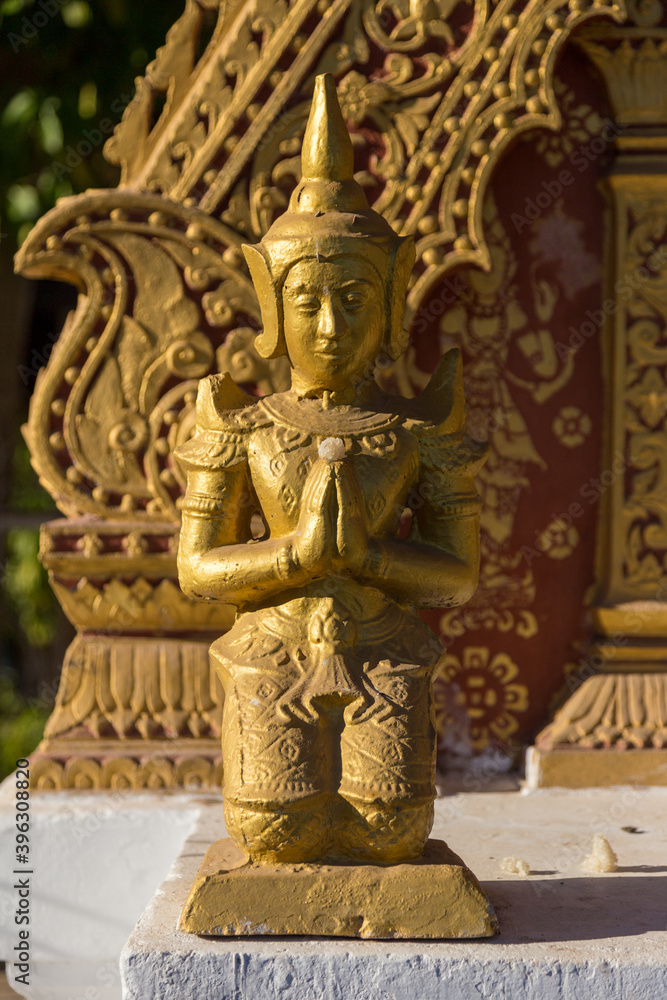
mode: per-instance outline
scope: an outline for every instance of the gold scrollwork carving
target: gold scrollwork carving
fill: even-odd
[[[614,297],[603,340],[607,381],[609,422],[606,454],[624,458],[614,471],[607,498],[601,506],[598,534],[597,586],[592,597],[592,619],[600,639],[570,673],[574,691],[536,740],[535,775],[540,784],[617,783],[622,772],[637,783],[664,784],[664,749],[667,744],[667,675],[664,670],[667,605],[664,581],[667,564],[667,294],[667,214],[665,210],[665,155],[667,46],[663,28],[655,28],[664,15],[664,5],[632,0],[628,14],[638,27],[590,29],[579,41],[606,79],[617,121],[629,127],[616,141],[618,156],[608,176],[612,230],[609,243],[608,288]],[[583,663],[589,670],[578,687],[576,673]],[[642,754],[607,753],[611,751],[642,750]]]
[[[361,180],[376,191],[374,205],[399,232],[416,234],[419,262],[408,303],[408,321],[447,270],[462,261],[490,266],[482,213],[483,195],[493,167],[512,136],[538,125],[556,128],[560,119],[553,79],[554,58],[573,28],[594,15],[624,16],[621,2],[548,0],[540,5],[501,0],[491,8],[481,0],[472,4],[443,0],[431,6],[400,2],[246,0],[240,7],[209,0],[190,0],[146,74],[105,152],[123,170],[120,190],[82,195],[63,202],[37,225],[18,256],[18,269],[31,276],[56,275],[77,285],[83,294],[38,385],[27,430],[35,466],[64,513],[139,518],[159,515],[178,519],[176,504],[183,485],[171,456],[172,442],[154,415],[170,379],[196,379],[214,370],[212,348],[222,344],[235,327],[259,326],[258,305],[238,248],[244,236],[260,237],[284,207],[296,174],[313,75],[332,69],[337,75],[342,106],[356,132]],[[197,39],[209,19],[216,23],[205,51],[197,58]],[[156,122],[152,113],[162,95],[166,102]],[[381,69],[367,76],[370,59],[380,60]]]
[[[66,515],[89,513],[131,519],[160,515],[179,520],[176,508],[178,471],[170,456],[172,441],[164,449],[164,423],[174,423],[199,378],[208,373],[214,361],[214,345],[201,308],[202,290],[225,287],[230,319],[238,314],[258,316],[258,307],[248,279],[223,258],[239,238],[219,222],[204,216],[193,222],[193,213],[154,196],[118,192],[83,196],[66,202],[35,228],[19,255],[19,265],[27,274],[58,273],[83,289],[79,306],[66,325],[50,365],[40,374],[27,430],[33,461],[43,482]],[[175,392],[169,387],[166,409],[164,391],[175,378],[181,380]]]
[[[649,198],[636,194],[627,196],[625,206],[629,225],[626,256],[626,277],[631,279],[632,294],[625,307],[628,322],[626,336],[630,358],[625,372],[624,397],[625,448],[631,460],[623,506],[623,529],[625,537],[625,553],[622,570],[625,586],[636,591],[636,596],[654,596],[667,567],[667,351],[664,343],[667,318],[665,291],[667,284],[667,219],[662,198]]]

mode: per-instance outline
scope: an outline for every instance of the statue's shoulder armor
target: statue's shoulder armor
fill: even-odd
[[[405,426],[418,438],[420,446],[420,461],[423,468],[437,474],[448,476],[474,476],[485,461],[489,445],[470,438],[465,433],[465,406],[461,357],[459,349],[452,349],[442,357],[421,396],[409,402]]]
[[[192,438],[175,450],[174,454],[185,469],[209,470],[222,469],[237,465],[247,460],[247,444],[250,433],[267,420],[257,398],[246,393],[236,384],[228,373],[210,375],[200,381],[196,404],[196,430]]]

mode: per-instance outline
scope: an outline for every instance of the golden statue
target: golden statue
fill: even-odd
[[[212,375],[199,383],[196,435],[176,453],[187,473],[179,551],[179,579],[189,597],[237,605],[236,623],[210,650],[225,691],[223,741],[225,818],[238,855],[208,858],[184,913],[182,927],[202,933],[242,933],[259,924],[275,933],[334,933],[368,936],[476,936],[495,932],[495,918],[473,875],[438,840],[424,852],[433,821],[435,758],[432,682],[444,656],[441,645],[417,614],[417,608],[451,607],[469,600],[478,579],[480,501],[472,479],[484,459],[485,446],[466,438],[459,352],[447,353],[418,401],[387,395],[372,376],[382,358],[397,358],[407,347],[402,315],[414,255],[413,238],[400,238],[370,206],[353,173],[353,149],[338,104],[333,76],[319,75],[302,151],[302,179],[288,207],[258,245],[243,248],[262,309],[263,329],[255,344],[264,359],[287,355],[291,369],[291,389],[260,398],[248,396],[226,375]],[[267,916],[267,881],[256,897],[263,918],[248,916],[251,894],[246,883],[237,905],[247,908],[230,917],[230,871],[273,870],[279,878],[320,878],[349,865],[366,911],[376,906],[369,882],[398,865],[402,877],[428,878],[434,907],[423,934],[414,923],[398,933],[386,916],[363,914],[365,928],[338,918],[324,924],[322,900],[315,923],[281,921],[279,889],[273,926]],[[463,878],[470,897],[453,924],[436,924],[443,904],[432,868]],[[216,871],[224,896],[203,898]]]

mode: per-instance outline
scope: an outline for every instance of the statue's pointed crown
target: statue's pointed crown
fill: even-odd
[[[354,156],[352,144],[339,105],[333,75],[323,74],[316,78],[312,105],[303,141],[301,158],[302,178],[291,197],[288,210],[272,225],[262,242],[318,236],[397,238],[395,233],[383,217],[370,208],[364,190],[354,178]]]
[[[312,104],[303,140],[301,159],[302,176],[304,181],[319,182],[348,182],[353,180],[354,158],[352,144],[339,106],[334,80],[331,74],[324,74],[316,78]],[[293,210],[298,210],[298,205],[292,205]]]

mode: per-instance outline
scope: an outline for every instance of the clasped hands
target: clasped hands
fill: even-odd
[[[295,561],[310,576],[322,576],[332,573],[346,572],[352,574],[360,573],[367,559],[369,537],[364,500],[354,468],[349,460],[334,461],[318,458],[310,470],[304,486],[299,522],[291,541]]]

